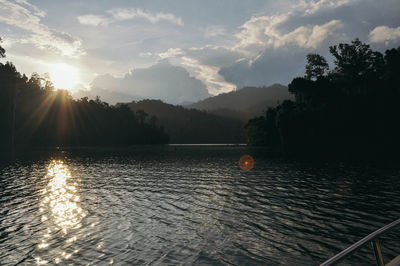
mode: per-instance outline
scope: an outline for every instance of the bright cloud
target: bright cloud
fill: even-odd
[[[166,52],[160,53],[159,52],[158,56],[163,59],[166,58],[175,57],[181,55],[185,54],[184,53],[184,51],[182,49],[178,48],[169,48]]]
[[[240,27],[241,31],[235,35],[240,42],[233,48],[243,52],[249,56],[255,56],[260,52],[267,47],[272,45],[274,39],[280,39],[281,33],[278,31],[277,26],[283,23],[289,18],[289,14],[279,14],[281,15],[265,16],[253,16]]]
[[[193,58],[187,57],[182,57],[182,65],[190,69],[195,73],[195,77],[203,82],[207,87],[210,94],[215,95],[220,93],[229,92],[236,89],[236,85],[232,83],[225,81],[223,77],[219,73],[220,67],[209,65],[202,64],[197,60]]]
[[[350,4],[351,3],[356,1],[352,0],[316,0],[318,1],[312,0],[311,1],[301,0],[297,6],[298,7],[302,8],[305,10],[305,14],[311,15],[316,13],[322,10],[338,8],[339,7]]]
[[[391,28],[386,26],[379,26],[375,28],[369,33],[369,38],[372,43],[379,43],[393,41],[399,39],[400,39],[400,27],[395,28]]]
[[[88,14],[86,15],[78,16],[77,18],[80,24],[84,25],[95,26],[104,26],[108,25],[111,21],[110,19],[103,16],[97,15]]]
[[[82,47],[80,40],[65,32],[55,30],[41,23],[41,17],[45,16],[45,13],[34,6],[25,1],[21,1],[21,0],[14,2],[4,0],[0,0],[0,22],[22,29],[29,33],[29,36],[21,37],[18,42],[25,44],[32,44],[43,50],[49,50],[64,56],[73,57],[77,57],[85,53]],[[31,10],[27,9],[23,5],[28,6]]]
[[[107,11],[108,15],[112,17],[108,17],[101,15],[97,15],[89,14],[78,16],[77,18],[80,24],[84,25],[95,26],[105,26],[113,22],[131,20],[140,18],[148,21],[153,24],[161,22],[168,22],[176,25],[183,26],[184,24],[182,19],[170,13],[165,13],[159,12],[154,14],[150,12],[143,9],[137,8],[114,8]]]
[[[245,53],[249,56],[255,56],[268,47],[278,47],[289,44],[295,44],[302,48],[310,49],[310,48],[314,49],[321,45],[324,40],[336,30],[343,27],[343,23],[339,20],[333,20],[321,25],[309,25],[301,26],[288,33],[284,34],[279,29],[290,17],[291,13],[270,16],[253,17],[241,26],[241,31],[235,35],[241,41],[234,48]]]
[[[308,26],[302,26],[289,33],[278,37],[274,42],[274,46],[277,47],[290,43],[295,43],[300,47],[308,49],[310,48],[315,49],[320,46],[323,41],[337,29],[341,28],[343,25],[341,21],[337,20],[333,20],[322,25]]]
[[[128,20],[137,18],[141,18],[145,19],[154,24],[163,21],[169,22],[177,25],[182,26],[184,25],[182,19],[170,13],[164,13],[160,12],[153,14],[145,10],[138,8],[115,8],[113,9],[107,11],[107,12],[112,15],[114,19],[119,20]]]
[[[237,87],[234,83],[226,81],[221,73],[226,74],[227,71],[220,72],[222,66],[230,71],[229,65],[238,64],[248,72],[249,68],[243,67],[247,64],[250,65],[254,62],[260,59],[263,51],[268,48],[277,48],[289,45],[294,45],[301,49],[317,49],[327,37],[333,34],[334,31],[342,27],[343,23],[338,20],[333,20],[320,25],[313,25],[301,26],[288,33],[282,34],[278,27],[288,20],[291,14],[279,14],[281,15],[253,17],[242,25],[239,33],[235,35],[240,41],[237,45],[230,47],[207,46],[198,48],[191,48],[184,51],[178,48],[171,48],[164,52],[158,54],[162,58],[180,57],[180,63],[194,74],[196,78],[200,80],[206,84],[211,94],[215,94],[232,91]],[[250,85],[259,84],[259,82],[255,82]],[[234,77],[229,79],[237,81]],[[238,72],[236,76],[242,76]],[[238,82],[235,84],[243,84]]]
[[[208,45],[204,47],[193,47],[188,49],[172,48],[169,49],[165,52],[157,54],[160,58],[173,58],[176,63],[186,68],[197,79],[202,81],[207,87],[210,94],[214,95],[225,92],[228,92],[236,89],[236,85],[232,83],[225,81],[223,76],[219,75],[220,66],[230,65],[243,56],[243,55],[231,49],[217,46],[212,46]]]

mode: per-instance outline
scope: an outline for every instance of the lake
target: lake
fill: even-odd
[[[143,265],[315,265],[320,263],[380,227],[400,217],[400,165],[396,163],[360,163],[300,161],[271,158],[264,155],[262,150],[239,146],[165,146],[161,147],[135,147],[131,149],[115,151],[94,149],[59,151],[29,155],[13,163],[0,165],[0,265],[26,264]],[[400,228],[382,238],[384,258],[386,262],[400,252]],[[372,249],[370,244],[345,262],[352,264],[375,265]],[[256,160],[252,171],[242,171],[237,164],[243,154],[250,154]]]

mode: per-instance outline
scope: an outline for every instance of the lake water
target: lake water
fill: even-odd
[[[0,265],[24,264],[123,265],[294,265],[317,265],[371,232],[400,217],[400,165],[395,163],[380,163],[302,162],[268,158],[258,150],[242,147],[213,147],[168,146],[164,147],[139,147],[126,151],[76,150],[29,156],[14,163],[0,166]],[[400,228],[382,239],[384,256],[387,261],[400,251]],[[372,248],[368,245],[346,262],[375,265]],[[256,161],[253,170],[245,172],[238,167],[239,158],[246,153],[252,155]]]

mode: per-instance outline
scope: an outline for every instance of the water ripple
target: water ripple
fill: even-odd
[[[382,164],[368,165],[344,163],[304,163],[283,161],[254,156],[256,164],[252,171],[242,172],[236,163],[241,155],[253,152],[244,148],[205,148],[197,147],[192,150],[165,150],[160,154],[153,153],[95,156],[91,154],[70,154],[20,162],[0,168],[0,265],[60,263],[94,265],[104,264],[129,265],[168,265],[183,264],[206,265],[301,265],[318,264],[374,230],[400,217],[399,169],[398,165]],[[399,230],[387,235],[383,242],[386,261],[400,251]],[[372,251],[367,247],[350,259],[347,263],[373,264]]]

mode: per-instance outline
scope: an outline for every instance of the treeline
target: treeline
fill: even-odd
[[[185,108],[181,106],[177,106],[165,103],[159,100],[141,100],[143,101],[134,102],[127,104],[135,113],[140,112],[142,110],[149,114],[148,120],[157,125],[163,126],[166,132],[170,137],[170,143],[182,143],[191,144],[195,143],[199,144],[210,143],[245,143],[245,133],[243,128],[244,122],[237,119],[222,116],[198,110]]]
[[[81,146],[123,145],[142,144],[156,144],[167,143],[169,138],[163,129],[142,119],[145,112],[134,113],[126,106],[111,106],[97,98],[96,100],[89,100],[85,98],[74,100],[67,90],[55,90],[53,86],[49,80],[34,73],[30,78],[20,74],[12,63],[5,64],[0,63],[0,153],[7,156],[15,149],[26,149],[34,147]]]
[[[361,156],[394,156],[398,157],[400,150],[400,48],[388,50],[383,54],[373,50],[367,45],[356,39],[349,44],[341,44],[329,47],[331,53],[334,59],[334,69],[330,70],[327,61],[320,54],[307,54],[306,73],[304,77],[294,78],[287,88],[295,97],[294,101],[286,100],[274,108],[269,108],[264,116],[251,119],[246,125],[246,131],[250,145],[267,146],[271,152],[290,155],[328,155],[354,158]]]

